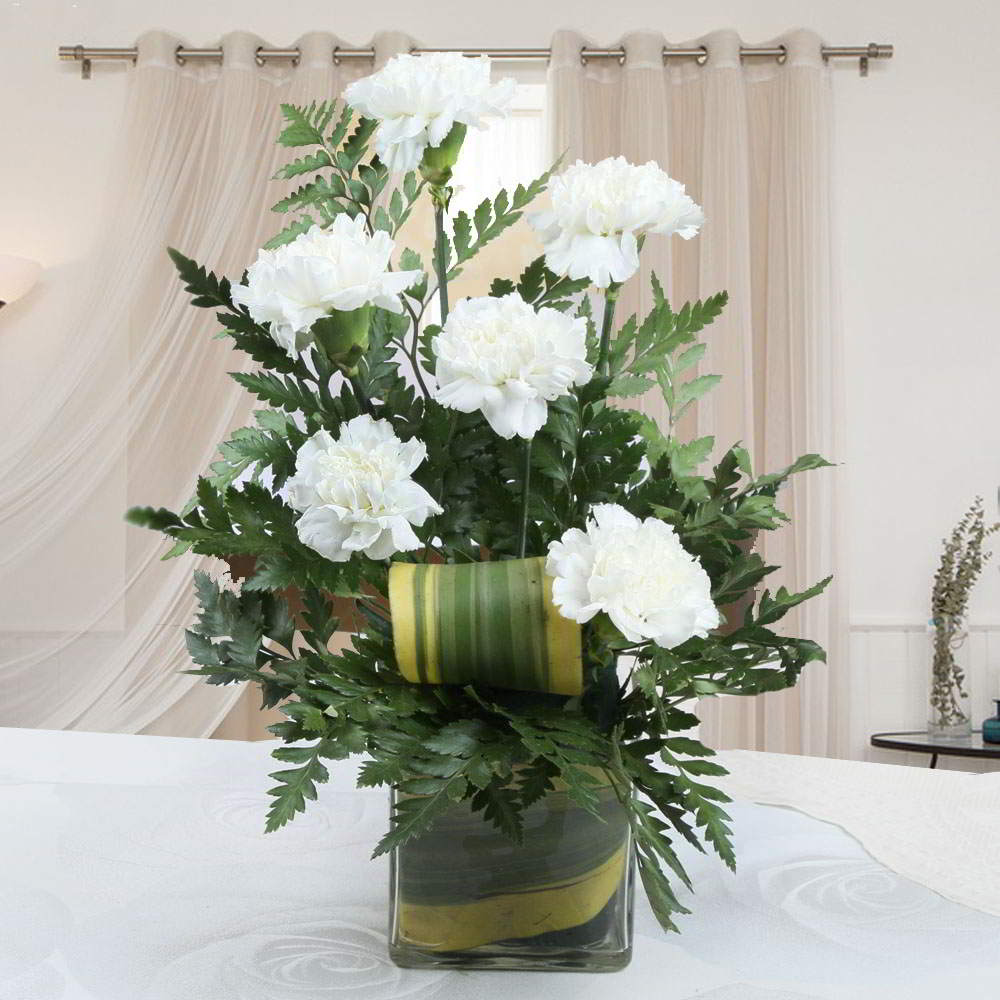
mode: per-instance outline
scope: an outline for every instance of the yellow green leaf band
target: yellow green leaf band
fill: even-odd
[[[462,564],[425,564],[393,563],[389,575],[389,595],[397,661],[404,676],[414,683],[463,684],[475,681],[497,687],[569,695],[582,694],[582,646],[580,625],[562,616],[552,602],[552,580],[544,573],[545,558],[536,558]]]

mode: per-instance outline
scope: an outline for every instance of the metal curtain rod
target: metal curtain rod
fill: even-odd
[[[136,61],[138,53],[137,47],[117,48],[74,46],[59,46],[59,59],[80,62],[82,78],[89,79],[92,61]],[[552,52],[549,48],[415,48],[410,51],[417,55],[435,52],[457,52],[470,57],[484,55],[503,61],[547,60]],[[862,46],[822,46],[821,53],[824,59],[858,59],[860,74],[867,77],[870,59],[892,59],[894,49],[892,44],[870,43]],[[662,51],[664,61],[677,58],[693,58],[701,65],[708,59],[706,46],[682,47],[665,46]],[[189,48],[178,45],[175,58],[182,66],[188,59],[223,59],[223,48]],[[788,53],[784,45],[771,46],[740,46],[741,57],[773,58],[783,63]],[[300,54],[298,48],[274,48],[258,47],[256,54],[258,64],[263,65],[266,61],[287,59],[297,64]],[[590,59],[616,59],[623,65],[627,56],[624,47],[610,48],[583,48],[579,54],[584,65]],[[374,48],[335,48],[330,53],[335,64],[345,59],[374,59]]]

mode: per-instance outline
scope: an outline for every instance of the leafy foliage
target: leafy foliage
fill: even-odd
[[[428,453],[415,475],[445,509],[417,531],[426,550],[398,558],[462,561],[513,557],[518,550],[525,465],[522,445],[497,439],[481,416],[445,410],[429,394],[436,326],[421,324],[434,289],[426,278],[406,291],[404,315],[373,309],[366,354],[348,381],[316,346],[291,359],[231,297],[230,282],[173,250],[169,251],[194,305],[214,310],[224,335],[255,363],[232,377],[264,404],[251,425],[232,432],[183,512],[143,506],[128,512],[130,522],[162,532],[174,542],[168,557],[190,551],[215,557],[254,556],[253,570],[238,593],[196,573],[200,615],[186,636],[195,671],[211,684],[254,683],[265,706],[280,706],[287,719],[271,729],[282,741],[266,828],[277,829],[306,807],[329,776],[326,762],[364,753],[361,786],[393,785],[398,791],[392,823],[375,854],[391,850],[428,830],[451,804],[462,801],[515,842],[523,836],[523,811],[559,784],[579,807],[598,815],[598,787],[610,782],[627,811],[643,885],[664,928],[685,911],[671,886],[689,883],[673,846],[677,836],[734,864],[725,797],[706,780],[724,774],[710,750],[683,732],[698,723],[689,706],[700,697],[755,694],[792,685],[805,665],[825,656],[817,644],[774,631],[787,612],[821,592],[827,579],[799,593],[758,588],[774,570],[752,551],[757,532],[776,530],[788,520],[777,504],[778,490],[792,475],[829,464],[808,454],[778,473],[754,476],[749,455],[738,443],[722,454],[709,474],[698,473],[717,446],[710,436],[682,442],[674,434],[677,422],[719,379],[699,370],[707,348],[697,337],[724,309],[725,292],[673,310],[655,276],[650,314],[628,317],[610,340],[606,372],[550,404],[547,423],[531,442],[527,552],[538,555],[567,528],[582,527],[592,504],[611,501],[670,523],[707,570],[719,606],[742,600],[747,610],[724,630],[669,650],[623,640],[600,615],[585,630],[586,693],[579,699],[468,687],[430,687],[408,684],[396,667],[387,602],[387,564],[358,555],[345,563],[330,563],[298,540],[294,512],[279,496],[304,440],[322,427],[336,435],[341,424],[364,411],[391,421],[400,438],[420,438]],[[274,206],[288,221],[268,245],[279,246],[315,224],[328,225],[339,215],[363,216],[368,230],[399,234],[426,186],[414,173],[390,191],[388,171],[368,150],[375,124],[331,102],[282,106],[285,124],[278,141],[296,154],[275,176],[298,185]],[[548,171],[529,184],[484,200],[472,214],[456,213],[452,239],[439,241],[436,280],[452,280],[470,259],[514,224],[548,182]],[[490,295],[517,293],[534,306],[573,312],[586,320],[592,361],[600,350],[584,282],[556,275],[539,256],[515,278],[493,280]],[[331,594],[352,597],[365,626],[348,650],[330,652],[329,643],[338,626]],[[634,397],[660,391],[670,414],[663,428],[636,411],[609,406],[609,399]],[[615,673],[616,656],[626,649],[635,661],[624,684]],[[418,254],[405,249],[398,264],[404,269],[425,270]]]
[[[552,171],[545,172],[526,186],[518,184],[512,196],[506,190],[502,190],[492,199],[484,199],[477,207],[471,217],[464,211],[457,212],[453,222],[454,234],[454,246],[446,260],[449,281],[460,273],[460,265],[466,262],[520,219],[524,208],[536,197],[544,191]]]

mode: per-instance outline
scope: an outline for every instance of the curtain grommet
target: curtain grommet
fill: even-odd
[[[780,44],[776,47],[782,51],[775,57],[777,65],[783,65],[787,62],[788,54],[788,47],[784,44]]]
[[[334,46],[332,56],[333,64],[337,66],[341,65],[341,60],[339,55],[340,47],[338,46]]]
[[[255,51],[255,62],[258,67],[264,67],[266,64],[266,59],[262,57],[261,53],[264,47],[259,45]]]
[[[186,59],[182,53],[184,48],[182,44],[178,44],[175,48],[174,54],[176,63],[180,66],[186,65]]]
[[[701,54],[695,57],[695,61],[698,66],[703,66],[707,64],[709,56],[708,49],[704,44],[697,47],[701,50]]]
[[[585,46],[581,46],[580,51],[580,61],[583,66],[586,66],[588,63]]]

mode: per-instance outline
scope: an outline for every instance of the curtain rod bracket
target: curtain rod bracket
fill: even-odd
[[[90,58],[86,57],[84,47],[81,43],[74,47],[74,59],[81,63],[81,79],[86,80],[91,79],[91,73],[92,63]]]
[[[258,46],[255,52],[255,63],[260,67],[264,67],[270,59],[288,59],[291,65],[296,68],[300,64],[301,51],[298,47],[294,48],[278,50],[269,49],[264,46]]]
[[[859,58],[859,75],[866,78],[869,74],[869,60],[872,58],[879,58],[879,47],[876,43],[870,42],[867,47],[867,53]]]

